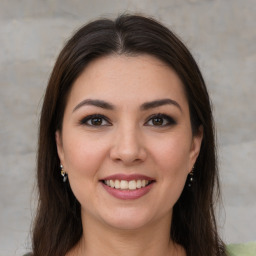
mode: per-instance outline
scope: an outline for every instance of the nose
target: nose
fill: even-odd
[[[147,154],[146,149],[145,149],[142,136],[138,128],[132,127],[121,127],[116,130],[112,144],[113,145],[110,152],[110,156],[113,161],[117,162],[121,162],[125,165],[131,165],[145,161]]]

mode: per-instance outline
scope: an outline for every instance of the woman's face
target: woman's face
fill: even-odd
[[[74,83],[70,92],[64,114],[62,131],[56,131],[56,140],[60,161],[68,175],[69,181],[74,194],[81,205],[83,219],[89,218],[99,223],[122,229],[136,229],[163,220],[171,220],[173,206],[178,199],[183,189],[188,174],[191,170],[199,153],[202,137],[202,132],[195,136],[192,135],[188,104],[181,81],[173,70],[161,61],[149,55],[142,55],[133,57],[113,55],[97,59],[90,63]]]

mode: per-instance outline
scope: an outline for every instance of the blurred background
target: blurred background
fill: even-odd
[[[20,255],[30,249],[30,230],[35,204],[36,193],[34,186],[38,122],[44,91],[52,68],[59,52],[68,38],[81,26],[85,23],[99,17],[113,18],[122,13],[141,13],[155,17],[175,32],[191,50],[201,69],[209,89],[213,104],[217,130],[221,182],[223,193],[223,204],[218,211],[218,225],[225,243],[256,241],[256,167],[255,163],[256,153],[256,14],[256,0],[107,0],[69,0],[0,0],[0,256]]]

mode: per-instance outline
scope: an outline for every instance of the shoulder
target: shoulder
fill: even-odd
[[[255,256],[256,254],[256,242],[249,242],[251,243],[237,244],[231,244],[226,246],[227,252],[228,252],[228,256]]]

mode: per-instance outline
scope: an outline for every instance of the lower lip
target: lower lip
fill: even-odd
[[[102,184],[104,188],[105,188],[108,193],[115,197],[119,199],[126,200],[130,200],[137,199],[143,196],[149,192],[152,188],[155,182],[152,182],[152,183],[148,185],[145,187],[133,190],[125,190],[117,189],[110,187],[103,183]]]

